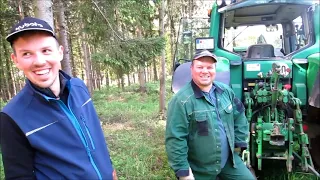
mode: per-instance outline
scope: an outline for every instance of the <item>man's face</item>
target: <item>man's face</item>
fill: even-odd
[[[59,46],[55,38],[45,33],[36,33],[26,36],[19,37],[14,43],[13,46],[15,53],[11,54],[11,58],[19,69],[23,71],[27,78],[34,84],[42,88],[48,88],[52,89],[53,86],[57,86],[59,84],[59,80],[58,76],[60,67],[60,62],[63,58],[63,50],[62,46]]]
[[[191,70],[192,78],[195,83],[201,90],[209,92],[208,91],[211,89],[213,81],[214,81],[216,73],[216,65],[214,61],[211,57],[203,57],[196,60],[194,60],[192,66],[191,65]]]

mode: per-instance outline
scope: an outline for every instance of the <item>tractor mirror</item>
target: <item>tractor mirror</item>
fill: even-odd
[[[273,32],[278,31],[278,25],[271,24],[273,25],[267,25],[266,27],[266,31],[269,32]]]
[[[206,37],[201,38],[203,37],[199,38],[196,38],[195,41],[195,49],[198,50],[205,50],[203,49],[210,50],[214,50],[214,38],[208,37],[210,38]]]

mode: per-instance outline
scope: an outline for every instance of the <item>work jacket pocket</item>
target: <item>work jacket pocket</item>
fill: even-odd
[[[221,118],[222,119],[226,122],[229,123],[233,120],[233,107],[231,103],[226,105],[225,105],[220,112]]]
[[[204,115],[200,116],[196,116],[195,119],[196,117],[197,131],[197,132],[199,136],[208,136],[208,131],[209,133],[208,126],[209,126],[208,123],[208,118]]]
[[[233,110],[232,104],[230,104],[225,107],[224,108],[225,113],[230,114]]]

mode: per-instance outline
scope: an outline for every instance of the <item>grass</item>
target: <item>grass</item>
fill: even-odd
[[[158,114],[159,108],[159,87],[158,83],[147,83],[147,95],[142,95],[137,92],[138,86],[134,85],[126,88],[124,92],[116,88],[104,89],[94,92],[93,99],[97,112],[101,120],[103,128],[108,145],[113,164],[116,169],[119,180],[132,179],[151,180],[155,179],[164,180],[175,179],[174,173],[169,167],[165,150],[164,141],[165,121],[161,120]],[[285,170],[285,167],[276,167],[275,164],[280,164],[276,162],[272,164],[263,164],[263,174],[261,174],[259,179],[270,180],[316,180],[315,176],[298,173],[288,175],[287,173],[281,171],[281,169]],[[167,102],[172,96],[168,83],[167,90]],[[3,170],[1,176],[3,175]]]
[[[137,86],[128,87],[124,93],[115,88],[95,92],[93,96],[93,100],[102,122],[102,126],[105,132],[105,133],[114,167],[116,168],[119,180],[126,179],[173,179],[175,178],[174,174],[168,165],[167,158],[164,149],[164,137],[165,121],[159,120],[158,112],[159,106],[159,93],[157,89],[158,85],[156,84],[148,84],[147,89],[147,94],[144,96],[136,92]],[[170,92],[166,97],[170,98]]]
[[[303,172],[297,168],[294,171],[293,169],[294,173],[287,173],[286,167],[285,165],[285,161],[281,161],[273,160],[274,161],[269,161],[263,162],[262,167],[262,171],[257,173],[257,176],[261,178],[258,179],[269,180],[319,180],[312,174]]]

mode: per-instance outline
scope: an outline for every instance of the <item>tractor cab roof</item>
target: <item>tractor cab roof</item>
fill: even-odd
[[[313,1],[283,0],[258,0],[260,1],[252,0],[242,0],[227,6],[225,6],[219,9],[218,12],[225,13],[225,27],[227,28],[240,26],[261,24],[262,25],[266,25],[279,24],[291,21],[300,15],[305,9],[309,7],[314,3]]]

